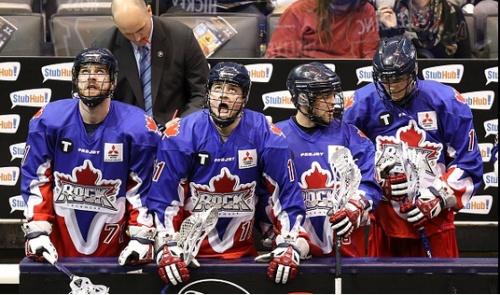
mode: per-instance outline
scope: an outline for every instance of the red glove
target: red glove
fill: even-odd
[[[398,174],[396,175],[392,174],[389,179],[384,179],[381,184],[383,192],[383,196],[388,200],[400,201],[404,201],[407,197],[407,186],[408,186],[406,174]]]
[[[408,222],[412,223],[414,227],[420,228],[429,220],[437,216],[441,212],[444,207],[444,203],[443,200],[437,191],[433,187],[429,187],[429,189],[422,189],[414,202],[407,202],[400,206],[400,212],[406,215]]]
[[[365,213],[365,209],[368,203],[366,199],[362,199],[358,200],[350,199],[345,209],[339,211],[330,217],[329,220],[331,224],[331,228],[337,233],[335,234],[342,237],[345,236],[349,236],[355,229],[359,228],[364,220]]]
[[[182,259],[182,250],[178,247],[176,242],[172,242],[163,246],[160,250],[157,255],[157,262],[159,275],[166,284],[172,283],[173,285],[177,285],[179,283],[186,282],[190,278],[188,269],[185,263]]]
[[[294,279],[297,273],[297,269],[300,263],[300,254],[297,248],[290,244],[286,243],[282,243],[275,249],[271,253],[272,260],[268,268],[268,277],[276,283],[280,283],[285,284],[290,280]]]

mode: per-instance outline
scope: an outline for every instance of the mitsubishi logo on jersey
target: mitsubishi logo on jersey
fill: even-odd
[[[268,121],[268,123],[270,126],[270,130],[274,133],[280,136],[286,137],[285,136],[281,130],[271,122]]]
[[[311,168],[305,171],[301,176],[299,184],[302,190],[302,194],[307,212],[308,216],[320,215],[324,216],[327,211],[332,208],[334,199],[333,194],[334,184],[330,170],[322,169],[319,163],[314,161],[311,165]]]
[[[376,139],[376,160],[377,158],[376,166],[379,167],[386,161],[395,157],[397,153],[399,142],[403,141],[407,143],[409,149],[415,149],[417,153],[423,156],[421,165],[426,174],[430,176],[434,176],[433,168],[436,164],[441,154],[443,148],[442,144],[437,144],[432,142],[426,141],[426,132],[418,127],[414,120],[410,120],[408,126],[400,128],[396,133],[396,137],[392,136],[378,136]],[[397,165],[394,171],[399,172],[403,171],[400,161],[397,159]]]
[[[112,213],[116,214],[118,211],[116,204],[117,197],[122,180],[108,180],[102,179],[102,172],[98,169],[94,168],[90,160],[85,160],[82,166],[73,168],[72,175],[65,174],[58,172],[54,173],[56,186],[54,192],[55,205],[61,207],[86,211]]]
[[[219,175],[214,176],[210,180],[209,185],[203,185],[190,182],[191,198],[194,204],[193,212],[202,212],[214,207],[218,209],[219,213],[219,217],[234,217],[243,213],[247,214],[253,212],[255,207],[254,198],[256,183],[255,181],[245,184],[241,184],[238,175],[232,175],[228,168],[224,167]]]

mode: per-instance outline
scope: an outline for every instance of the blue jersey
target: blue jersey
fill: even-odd
[[[196,112],[180,120],[180,122],[166,130],[158,151],[158,161],[148,202],[149,207],[158,219],[156,223],[160,235],[178,231],[182,220],[188,215],[214,207],[218,209],[219,219],[215,227],[203,242],[198,257],[237,258],[256,254],[253,238],[253,230],[254,222],[270,220],[283,234],[304,232],[301,227],[305,214],[305,209],[298,184],[296,180],[290,151],[283,133],[272,124],[268,123],[264,115],[250,110],[245,110],[240,122],[225,143],[221,142],[220,136],[209,116],[203,111]]]
[[[145,198],[151,182],[157,146],[161,137],[153,120],[137,107],[111,100],[109,112],[104,120],[92,135],[88,136],[80,114],[78,99],[67,99],[49,103],[36,114],[30,122],[25,154],[21,167],[22,176],[21,185],[22,195],[27,205],[25,215],[28,220],[46,220],[52,224],[51,240],[62,257],[87,256],[117,256],[128,241],[125,231],[127,225],[146,226],[153,226],[153,221],[147,210]]]
[[[420,165],[423,171],[420,180],[420,186],[427,189],[437,177],[444,181],[452,188],[457,199],[456,207],[443,209],[440,215],[426,223],[425,230],[428,236],[454,227],[454,212],[464,207],[480,186],[482,179],[482,161],[473,124],[472,112],[461,95],[451,87],[435,81],[417,80],[417,94],[405,109],[399,108],[391,102],[386,102],[387,106],[382,102],[373,82],[355,91],[352,101],[347,102],[343,120],[354,124],[370,138],[375,145],[376,151],[376,166],[379,166],[387,160],[396,157],[397,148],[400,141],[406,142],[409,149],[415,149],[418,154],[423,155]],[[401,202],[381,201],[373,216],[378,221],[389,236],[401,238],[420,238],[418,230],[409,223],[399,211]],[[398,159],[398,163],[392,173],[402,173],[403,169]]]
[[[359,190],[372,205],[372,210],[375,209],[381,198],[381,189],[374,176],[375,152],[374,146],[368,138],[354,126],[342,123],[339,128],[330,127],[317,130],[312,136],[300,129],[291,117],[289,120],[280,122],[275,125],[285,134],[294,155],[294,161],[307,212],[304,227],[312,244],[310,253],[316,256],[334,256],[334,234],[329,221],[328,211],[332,208],[334,187],[329,160],[334,152],[344,147],[350,150],[354,160],[361,172],[362,178]],[[359,228],[361,235],[354,234],[349,237],[343,239],[342,256],[356,257],[357,256],[365,256],[364,228]]]

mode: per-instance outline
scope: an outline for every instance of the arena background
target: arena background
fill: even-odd
[[[20,195],[19,182],[19,169],[27,134],[29,121],[39,108],[48,102],[70,97],[71,87],[71,69],[73,58],[49,57],[0,57],[0,64],[0,111],[0,200],[0,249],[19,249],[23,247],[24,239],[19,226],[24,218],[23,211],[25,205]],[[483,183],[468,207],[464,209],[456,215],[460,252],[491,252],[498,253],[498,179],[494,176],[490,152],[495,135],[498,131],[498,60],[475,59],[471,60],[458,60],[419,60],[419,78],[437,80],[455,88],[461,93],[474,114],[474,122],[484,162],[484,172]],[[294,66],[313,60],[269,59],[231,59],[247,66],[253,80],[248,108],[262,112],[275,122],[289,118],[295,111],[285,84],[288,73]],[[372,81],[370,60],[321,60],[335,70],[341,78],[346,102],[352,96],[352,92]],[[215,65],[221,59],[209,59],[210,65]],[[464,134],[464,139],[469,135]]]

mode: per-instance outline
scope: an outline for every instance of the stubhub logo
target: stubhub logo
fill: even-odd
[[[66,63],[61,63],[49,65],[42,67],[41,70],[44,79],[42,83],[43,83],[48,80],[71,81],[72,79],[72,72],[73,62],[68,62]]]
[[[11,109],[17,106],[34,107],[40,108],[50,102],[51,96],[51,88],[39,88],[37,89],[31,89],[14,92],[10,94],[10,98],[12,103]]]
[[[264,110],[270,107],[276,108],[291,109],[295,109],[295,107],[292,102],[291,93],[287,90],[283,90],[285,91],[279,91],[262,94],[262,98],[264,106]]]
[[[493,68],[488,68],[484,70],[486,81],[487,81],[486,84],[487,85],[492,82],[494,82],[498,83],[498,67],[491,67]]]
[[[498,178],[495,173],[496,172],[489,172],[487,173],[483,173],[483,182],[485,186],[484,189],[486,189],[490,187],[498,187]]]
[[[358,85],[363,82],[367,82],[369,83],[373,82],[373,66],[369,66],[365,67],[356,69],[356,75],[358,79],[357,85],[358,83]]]
[[[17,158],[18,158],[22,159],[24,155],[25,150],[26,142],[24,142],[15,144],[9,146],[9,148],[11,155],[11,161],[12,161]]]
[[[495,95],[494,91],[474,91],[476,92],[471,92],[461,93],[462,96],[471,109],[486,110],[490,110],[493,104]]]
[[[20,115],[16,114],[11,114],[13,115],[0,115],[0,133],[16,133],[20,123]]]
[[[5,81],[16,81],[18,78],[20,73],[21,67],[20,63],[18,62],[2,62],[4,63],[0,63],[0,80]]]
[[[19,178],[19,167],[0,167],[0,185],[7,186],[15,186]]]
[[[490,135],[496,135],[498,132],[498,119],[494,119],[486,121],[483,123],[485,132],[486,132],[485,137],[487,137]]]
[[[248,71],[250,78],[252,82],[256,82],[267,83],[271,78],[273,70],[273,65],[270,63],[263,63],[261,64],[257,64],[245,65],[245,66]]]
[[[9,198],[9,204],[11,209],[10,213],[12,213],[15,211],[24,211],[25,207],[26,209],[26,204],[24,200],[21,195],[17,195]]]
[[[432,80],[437,81],[443,83],[450,83],[455,84],[460,83],[463,76],[464,70],[464,66],[459,64],[451,64],[453,65],[448,65],[432,67],[423,70],[422,72],[424,80]]]
[[[488,195],[476,195],[471,198],[466,206],[459,211],[459,213],[474,214],[480,214],[482,215],[489,214],[490,211],[492,206],[493,200],[492,196]]]

